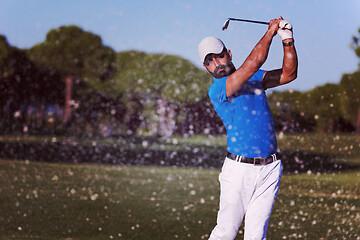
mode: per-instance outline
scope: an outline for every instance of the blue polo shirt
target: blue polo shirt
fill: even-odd
[[[268,104],[266,95],[261,83],[265,70],[259,70],[234,94],[227,98],[226,95],[226,77],[219,79],[214,78],[214,82],[210,87],[208,93],[215,110],[222,120],[227,131],[227,147],[229,152],[246,157],[267,157],[277,152],[277,143],[273,118]]]

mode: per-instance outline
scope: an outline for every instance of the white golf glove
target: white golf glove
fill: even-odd
[[[281,39],[282,40],[293,38],[293,36],[292,25],[288,22],[285,20],[281,20],[279,24],[279,28],[277,32],[279,36]]]

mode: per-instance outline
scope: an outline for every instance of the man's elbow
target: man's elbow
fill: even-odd
[[[297,71],[295,71],[289,74],[285,74],[283,73],[281,77],[281,83],[284,84],[289,83],[293,81],[297,78]]]
[[[297,77],[297,71],[294,72],[289,76],[289,80],[290,82],[296,79]]]

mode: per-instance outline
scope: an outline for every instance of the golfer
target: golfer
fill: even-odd
[[[268,224],[274,201],[277,195],[282,174],[282,164],[277,155],[277,143],[273,120],[265,93],[266,89],[289,83],[297,77],[297,69],[298,63],[291,24],[279,17],[270,21],[267,31],[253,49],[240,68],[236,69],[232,62],[232,54],[220,39],[213,37],[207,37],[199,43],[198,50],[200,58],[205,68],[214,78],[214,83],[210,86],[208,94],[215,110],[222,120],[227,132],[227,148],[228,152],[219,176],[220,186],[220,207],[217,217],[217,223],[210,236],[211,240],[217,239],[226,240],[235,238],[245,215],[245,226],[244,239],[265,239]],[[284,52],[282,68],[269,71],[259,69],[266,61],[273,38],[277,33],[281,38]]]

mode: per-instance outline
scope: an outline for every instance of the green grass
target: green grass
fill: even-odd
[[[206,239],[216,221],[219,190],[217,179],[219,170],[187,168],[152,167],[129,167],[86,165],[70,165],[0,160],[0,200],[1,204],[0,225],[3,239]],[[360,235],[359,225],[360,221],[360,189],[359,183],[360,171],[340,174],[302,175],[283,176],[280,192],[275,204],[268,231],[268,239],[358,239]],[[242,235],[240,228],[239,240]]]
[[[216,222],[219,196],[218,169],[142,166],[128,166],[81,164],[60,164],[2,159],[0,163],[0,239],[176,239],[207,239]],[[280,191],[275,203],[268,230],[268,239],[360,239],[360,169],[331,172],[309,172],[302,174],[292,174],[284,175],[281,181]],[[279,148],[284,151],[302,151],[332,154],[337,162],[349,162],[360,165],[360,154],[359,135],[284,135],[279,138]],[[83,144],[107,144],[112,146],[125,145],[135,149],[140,149],[148,147],[166,149],[198,148],[202,151],[211,151],[212,147],[223,148],[226,142],[225,137],[207,138],[199,136],[190,139],[175,138],[165,141],[150,139],[134,139],[124,144],[125,139],[94,139],[84,140]],[[7,137],[0,138],[2,142],[21,141],[41,142],[46,141],[83,141],[78,139],[29,137]],[[242,239],[244,227],[241,227],[237,239]]]

